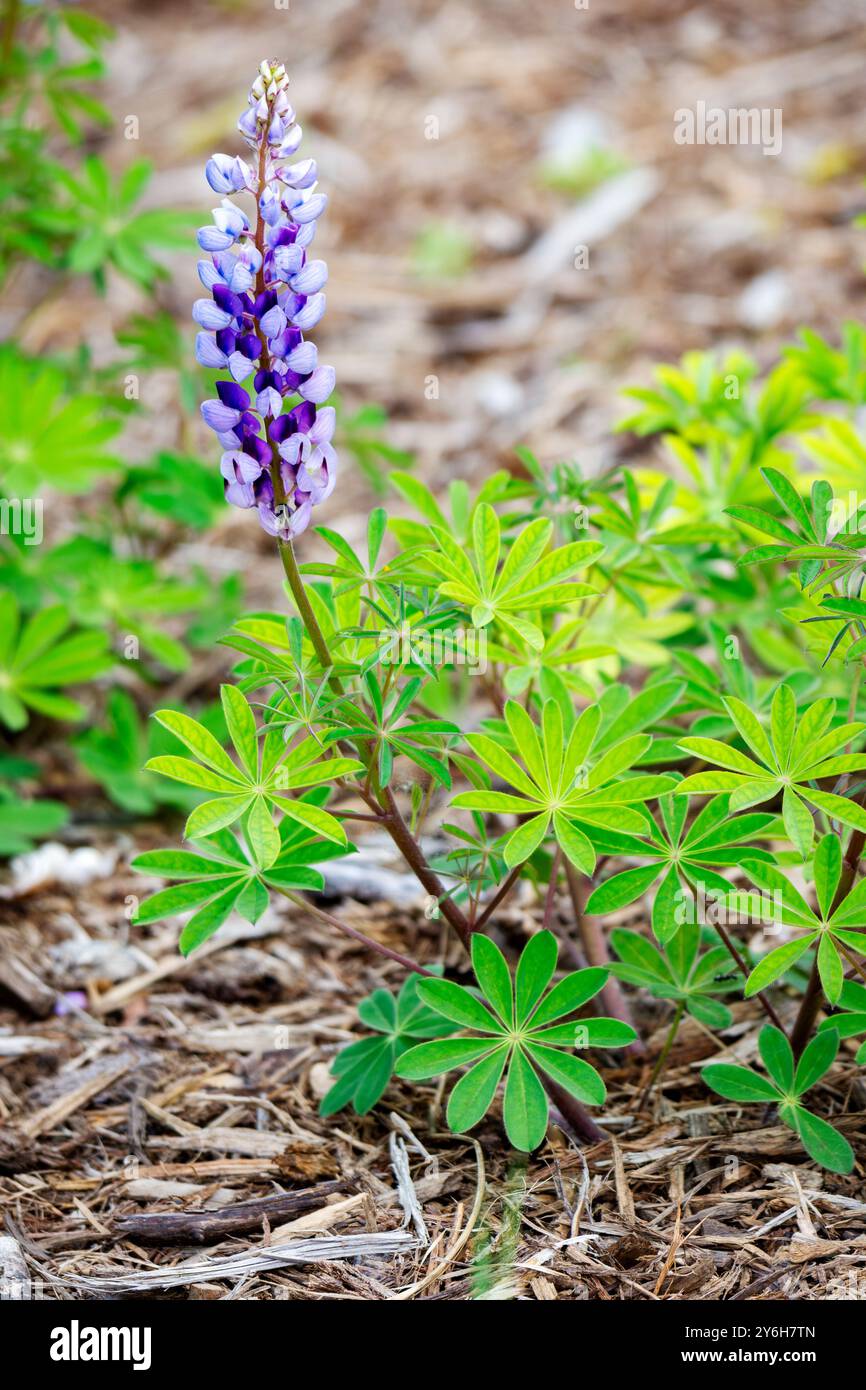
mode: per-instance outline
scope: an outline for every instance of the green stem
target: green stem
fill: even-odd
[[[460,907],[449,898],[440,879],[430,867],[422,850],[402,816],[390,787],[381,789],[378,800],[368,791],[363,797],[372,808],[383,813],[382,823],[426,892],[437,899],[441,913],[468,949],[471,935],[468,922]],[[334,662],[326,639],[317,620],[297,565],[291,543],[280,541],[279,548],[285,574],[294,600],[317,657],[335,694],[342,696],[346,693],[342,681],[334,672]],[[367,764],[368,773],[372,766],[372,757],[361,749],[358,756]]]
[[[649,1080],[639,1100],[637,1108],[639,1112],[643,1109],[655,1085],[663,1071],[679,1030],[685,1008],[685,1001],[680,1000],[677,1005],[670,1028]]]
[[[279,549],[284,571],[300,616],[310,639],[319,662],[327,676],[328,682],[335,694],[342,696],[345,692],[342,682],[338,676],[333,673],[333,662],[327,642],[316,618],[296,562],[291,542],[279,540]]]

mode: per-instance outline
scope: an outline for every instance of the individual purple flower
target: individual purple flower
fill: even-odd
[[[262,476],[263,468],[256,458],[243,451],[233,450],[222,454],[220,470],[226,485],[225,490],[227,500],[234,505],[244,508],[251,508],[257,504],[253,484]]]
[[[229,194],[250,186],[252,173],[248,165],[240,158],[218,153],[208,160],[205,169],[205,176],[212,190],[219,194]]]
[[[221,466],[227,501],[241,508],[256,508],[263,528],[286,544],[308,527],[313,508],[328,497],[336,480],[337,457],[332,445],[336,412],[324,404],[335,387],[334,368],[319,364],[316,347],[303,336],[319,322],[325,310],[326,264],[307,255],[327,199],[316,191],[317,171],[314,159],[293,160],[303,137],[287,95],[288,78],[282,64],[264,61],[254,81],[238,129],[252,153],[249,161],[221,152],[208,159],[204,173],[209,187],[223,198],[210,226],[199,229],[198,246],[211,257],[198,262],[198,276],[210,298],[196,300],[192,315],[201,330],[196,337],[196,359],[205,368],[228,373],[229,379],[216,382],[216,398],[203,403],[202,415],[223,447]],[[252,194],[257,227],[231,197],[237,194]]]

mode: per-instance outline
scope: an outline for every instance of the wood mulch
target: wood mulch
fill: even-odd
[[[711,1056],[753,1061],[758,1020],[754,1004],[734,1005],[734,1025],[721,1036],[686,1021],[662,1082],[644,1111],[635,1108],[667,1029],[667,1005],[650,1003],[638,1016],[648,1055],[596,1054],[610,1092],[602,1121],[610,1140],[581,1151],[554,1122],[545,1145],[528,1159],[508,1148],[495,1108],[470,1138],[455,1138],[444,1129],[443,1086],[392,1086],[372,1114],[317,1117],[331,1058],[358,1026],[353,1006],[362,992],[400,982],[400,971],[290,905],[270,910],[257,926],[229,926],[188,962],[178,956],[172,927],[129,927],[125,905],[143,884],[121,864],[71,894],[55,883],[4,904],[5,980],[0,1018],[0,1206],[37,1295],[51,1298],[128,1297],[345,1299],[430,1298],[624,1299],[851,1298],[866,1275],[862,1165],[866,1152],[865,1086],[849,1055],[815,1100],[854,1145],[861,1163],[850,1178],[822,1173],[806,1158],[794,1135],[758,1109],[714,1101],[700,1081],[699,1068]],[[412,910],[346,899],[338,911],[367,934],[429,962],[440,952],[439,927]],[[517,949],[541,919],[530,894],[498,913],[493,931],[505,948]],[[0,1247],[8,1271],[17,1247],[8,1239]]]

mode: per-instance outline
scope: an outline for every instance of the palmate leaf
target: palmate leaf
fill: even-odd
[[[842,860],[841,849],[836,835],[823,836],[815,850],[814,869],[818,907],[814,910],[779,867],[750,858],[744,859],[741,869],[761,890],[758,894],[740,890],[730,891],[725,900],[726,907],[739,917],[778,924],[798,933],[796,937],[771,951],[755,966],[746,983],[746,996],[752,996],[783,976],[813,946],[817,945],[817,967],[824,994],[832,1005],[839,1001],[844,981],[843,958],[850,960],[853,952],[866,956],[866,880],[856,884],[832,910],[841,876]]]
[[[85,712],[77,701],[60,692],[59,688],[87,682],[106,672],[114,665],[104,632],[70,632],[70,616],[62,604],[44,608],[22,622],[17,600],[7,592],[0,607],[0,723],[16,731],[28,725],[30,710],[55,719],[79,720]]]
[[[170,670],[180,671],[189,667],[190,657],[186,647],[166,630],[165,621],[193,611],[205,603],[209,591],[202,581],[191,582],[163,574],[153,560],[116,556],[109,542],[80,535],[52,549],[44,562],[43,573],[47,582],[67,606],[76,623],[85,628],[106,629],[115,634],[136,638],[142,654]]]
[[[442,525],[432,524],[429,530],[439,549],[426,552],[424,560],[441,578],[439,596],[456,601],[469,611],[473,624],[483,628],[496,620],[503,629],[537,650],[544,648],[544,638],[540,628],[528,618],[519,616],[574,602],[595,592],[589,585],[575,582],[569,577],[595,562],[604,549],[598,542],[576,541],[545,554],[553,532],[552,522],[538,518],[517,535],[503,561],[500,520],[490,503],[482,502],[473,512],[470,554]]]
[[[226,722],[238,761],[233,760],[206,728],[182,712],[167,710],[157,711],[155,718],[175,735],[199,761],[168,755],[150,759],[145,768],[186,784],[215,792],[219,795],[198,805],[187,820],[185,837],[196,839],[241,821],[259,867],[267,870],[275,862],[281,841],[272,817],[274,809],[317,835],[343,846],[347,843],[342,824],[314,800],[289,798],[287,792],[328,784],[363,769],[358,760],[336,756],[322,759],[320,742],[311,735],[289,747],[279,732],[265,729],[258,748],[259,731],[242,693],[222,686],[221,695]]]
[[[424,584],[424,576],[416,574],[413,567],[414,560],[425,550],[425,546],[408,546],[393,559],[379,564],[380,551],[388,523],[388,516],[383,508],[377,507],[370,513],[367,531],[367,564],[362,560],[344,537],[327,527],[316,527],[316,532],[334,552],[337,558],[334,563],[310,562],[300,566],[301,574],[323,575],[335,581],[335,593],[339,594],[365,588],[384,596],[401,586],[414,581]]]
[[[367,1114],[381,1098],[391,1079],[397,1059],[420,1039],[441,1038],[453,1033],[453,1027],[423,1002],[417,993],[421,975],[412,974],[406,980],[396,998],[385,989],[379,989],[360,1002],[358,1011],[361,1022],[381,1036],[366,1037],[341,1050],[332,1063],[331,1074],[337,1080],[320,1102],[319,1113],[324,1116],[332,1115],[350,1103],[358,1115]]]
[[[762,836],[775,822],[775,816],[763,812],[736,816],[729,815],[729,796],[724,794],[709,800],[687,828],[690,799],[669,794],[658,799],[659,817],[644,811],[646,839],[633,836],[598,834],[597,848],[605,848],[618,856],[649,858],[652,862],[647,866],[627,869],[613,875],[594,890],[587,901],[586,912],[599,915],[615,911],[637,900],[657,882],[651,917],[654,934],[664,943],[678,932],[686,903],[694,901],[694,890],[700,883],[704,892],[711,891],[727,894],[731,885],[715,870],[738,866],[743,855],[742,844]],[[750,847],[749,858],[771,860],[770,852]]]
[[[730,1027],[732,1014],[715,996],[732,992],[739,988],[739,980],[731,977],[731,960],[724,946],[714,946],[701,954],[702,928],[694,921],[685,921],[662,951],[635,931],[616,927],[611,933],[611,944],[619,960],[611,966],[611,973],[624,982],[645,988],[656,997],[681,1002],[689,1014],[708,1027],[722,1029]]]
[[[158,209],[136,212],[135,205],[150,177],[152,170],[148,160],[135,161],[115,182],[101,159],[93,155],[86,158],[75,175],[55,165],[56,176],[66,195],[66,204],[75,211],[75,239],[66,259],[66,268],[75,273],[90,273],[100,285],[104,280],[104,266],[110,262],[121,274],[146,287],[167,273],[151,254],[153,248],[185,248],[195,225],[195,219],[190,213]]]
[[[808,1154],[824,1168],[837,1173],[849,1173],[854,1165],[855,1157],[850,1145],[828,1122],[806,1110],[800,1098],[823,1078],[835,1060],[839,1045],[839,1033],[831,1027],[819,1032],[806,1048],[795,1071],[790,1044],[782,1031],[768,1024],[762,1029],[759,1039],[759,1050],[771,1077],[766,1078],[746,1067],[727,1064],[711,1064],[702,1068],[702,1077],[709,1087],[727,1099],[742,1103],[777,1103],[780,1119],[798,1134]]]
[[[323,741],[328,745],[345,740],[368,746],[375,753],[379,785],[386,788],[391,782],[395,756],[403,755],[427,772],[439,785],[451,789],[451,776],[448,766],[449,742],[460,733],[459,726],[449,720],[413,717],[412,706],[422,700],[425,682],[416,676],[399,689],[383,687],[376,672],[368,669],[363,682],[368,704],[361,704],[357,696],[338,700],[331,709],[332,727],[325,733]]]
[[[5,497],[38,498],[47,486],[70,495],[87,491],[100,473],[121,467],[121,459],[106,450],[121,428],[122,421],[108,413],[102,397],[77,392],[61,365],[26,357],[10,344],[0,347],[0,436],[3,440],[0,486]]]
[[[812,783],[818,779],[866,769],[866,753],[841,754],[840,750],[866,733],[866,722],[850,722],[830,730],[836,707],[833,699],[822,699],[808,707],[798,721],[793,691],[789,685],[781,684],[772,700],[769,735],[747,705],[731,696],[723,701],[738,733],[748,747],[748,754],[712,738],[687,737],[680,740],[680,748],[723,770],[697,773],[684,779],[677,790],[677,795],[730,792],[730,811],[743,810],[782,795],[786,833],[804,859],[811,853],[814,831],[813,811],[819,810],[848,827],[866,831],[866,811],[850,798],[815,788]]]
[[[598,705],[589,706],[577,717],[569,706],[564,722],[561,704],[552,698],[544,702],[540,727],[520,704],[510,700],[505,707],[505,726],[498,741],[486,734],[469,734],[467,741],[484,765],[516,791],[508,793],[480,789],[457,794],[451,805],[479,811],[512,812],[529,817],[503,840],[501,848],[509,868],[528,860],[551,830],[567,858],[588,876],[595,868],[596,854],[592,838],[597,828],[641,833],[647,827],[644,815],[638,809],[646,800],[672,790],[677,782],[668,776],[626,775],[651,746],[651,736],[637,733],[599,751],[596,743],[602,715]]]
[[[319,840],[291,821],[284,821],[277,835],[276,853],[269,867],[262,869],[247,827],[247,846],[224,828],[198,840],[196,852],[180,849],[155,850],[139,855],[130,866],[137,871],[166,878],[173,886],[159,891],[141,903],[133,920],[138,925],[189,912],[194,913],[183,929],[179,947],[186,956],[215,932],[235,909],[248,921],[256,922],[268,904],[268,889],[321,891],[325,880],[314,866],[346,850],[326,841]],[[304,801],[315,804],[327,798],[327,790],[318,789],[304,794]]]
[[[483,1001],[467,988],[448,981],[425,979],[418,983],[418,994],[426,1005],[456,1026],[472,1028],[478,1036],[423,1043],[411,1048],[397,1061],[397,1075],[412,1080],[428,1079],[467,1064],[471,1069],[456,1083],[448,1103],[447,1122],[458,1133],[475,1126],[488,1111],[507,1067],[502,1117],[508,1137],[514,1147],[527,1152],[541,1144],[547,1128],[548,1104],[540,1077],[547,1077],[587,1104],[603,1104],[606,1090],[600,1074],[587,1062],[562,1049],[577,1047],[623,1047],[635,1039],[634,1030],[616,1018],[561,1022],[598,993],[608,977],[608,970],[595,968],[571,973],[548,991],[556,966],[558,946],[550,931],[537,933],[523,950],[514,977],[497,945],[479,932],[472,936],[472,963]]]

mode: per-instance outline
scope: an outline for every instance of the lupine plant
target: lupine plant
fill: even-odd
[[[443,500],[401,467],[391,477],[403,512],[374,508],[361,555],[326,520],[337,477],[333,373],[306,335],[322,320],[327,269],[311,248],[326,202],[290,105],[285,67],[263,61],[238,124],[242,152],[214,154],[204,174],[220,203],[199,236],[196,360],[217,382],[201,414],[218,439],[225,500],[257,515],[281,563],[288,609],[239,617],[223,640],[238,660],[221,694],[226,740],[181,710],[160,710],[158,723],[187,749],[155,754],[146,768],[195,794],[184,833],[192,848],[147,852],[134,867],[171,882],[139,907],[139,923],[183,915],[182,951],[194,950],[237,910],[254,921],[277,894],[402,971],[398,994],[378,989],[358,1009],[368,1035],[338,1053],[321,1113],[372,1110],[391,1085],[460,1071],[447,1104],[447,1124],[462,1134],[501,1106],[507,1138],[520,1150],[543,1142],[552,1105],[562,1127],[583,1142],[606,1138],[585,1108],[605,1105],[604,1060],[581,1052],[612,1048],[621,1063],[644,1068],[629,989],[644,991],[673,1013],[667,1041],[642,1093],[664,1103],[663,1070],[686,1012],[724,1054],[724,1033],[760,1005],[772,1022],[754,1042],[773,1080],[717,1060],[704,1069],[707,1083],[732,1101],[772,1104],[819,1164],[849,1172],[855,1156],[827,1119],[804,1109],[800,1097],[836,1065],[839,1041],[865,1031],[863,934],[864,698],[846,666],[866,652],[866,605],[858,598],[865,562],[853,522],[827,528],[828,484],[801,499],[786,441],[815,429],[814,400],[846,400],[858,381],[820,340],[808,339],[756,391],[754,366],[740,355],[721,365],[697,354],[661,374],[659,390],[640,390],[628,427],[647,436],[663,431],[672,463],[585,479],[572,463],[548,470],[522,449],[519,474],[495,473],[475,495],[457,478]],[[320,863],[360,848],[367,825],[389,835],[424,894],[424,919],[447,927],[452,945],[431,967],[373,939],[315,902]],[[833,625],[831,647],[818,662],[802,646],[814,619]],[[539,924],[518,928],[504,909],[521,891],[538,906]],[[742,529],[768,532],[774,543],[743,555]],[[434,821],[447,844],[428,855],[425,832]],[[296,557],[314,522],[318,548]],[[563,952],[577,968],[556,978]]]

